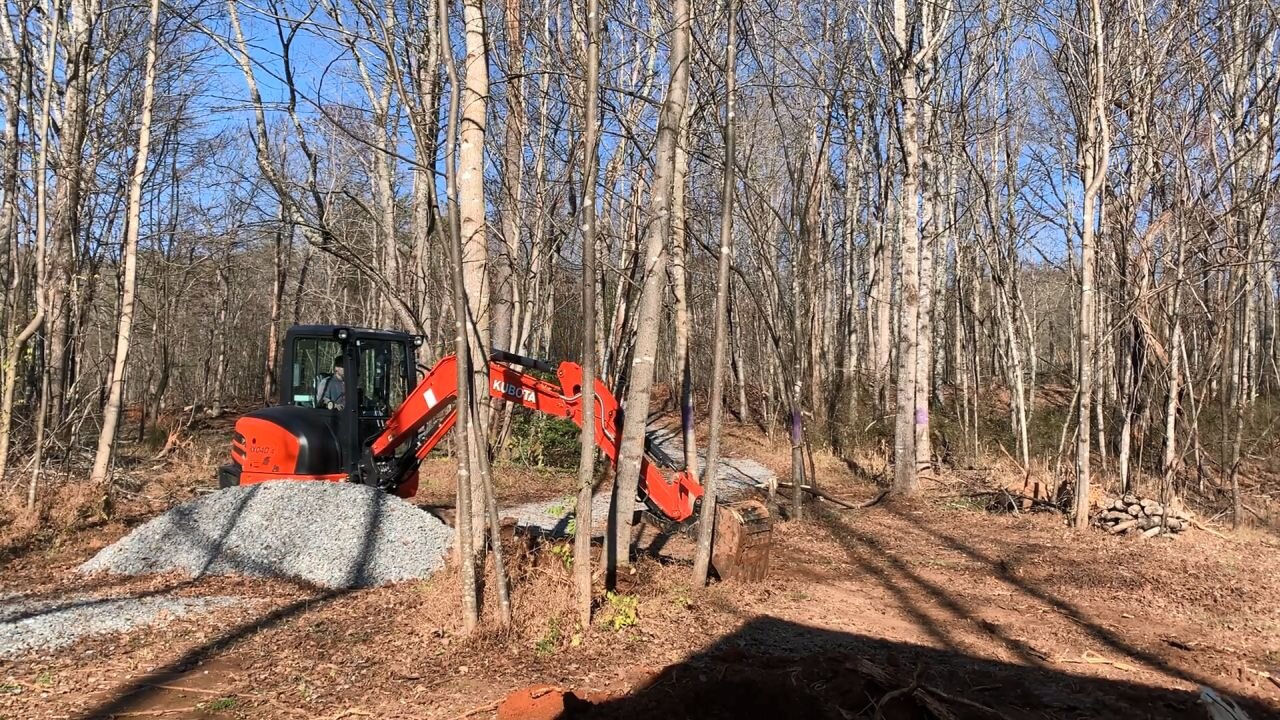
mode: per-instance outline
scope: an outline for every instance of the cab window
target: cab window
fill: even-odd
[[[293,350],[293,363],[290,372],[290,389],[287,398],[288,404],[306,407],[318,407],[318,395],[322,390],[324,383],[333,373],[335,359],[343,354],[342,344],[336,340],[325,338],[310,338],[304,337],[295,339]]]

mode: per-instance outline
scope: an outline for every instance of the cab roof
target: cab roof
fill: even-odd
[[[344,325],[316,324],[312,325],[298,325],[290,327],[287,332],[287,337],[306,336],[328,337],[332,338],[338,329],[346,329],[352,337],[388,340],[399,342],[408,341],[412,336],[408,333],[402,331],[366,328],[356,326]]]

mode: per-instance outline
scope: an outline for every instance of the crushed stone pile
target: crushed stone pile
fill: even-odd
[[[7,598],[0,600],[0,657],[12,657],[36,650],[52,650],[69,645],[84,636],[127,631],[136,627],[161,624],[167,621],[243,601],[230,597],[185,597],[153,596],[114,598],[71,597],[55,600],[34,600]]]
[[[736,501],[768,488],[771,482],[776,482],[776,473],[756,461],[742,458],[722,457],[717,466],[717,495],[723,501]],[[505,519],[514,519],[518,526],[560,536],[569,534],[569,524],[575,516],[576,496],[568,496],[548,501],[537,501],[501,509],[499,515]],[[593,496],[592,509],[593,531],[598,533],[606,527],[611,498],[610,492],[606,490]],[[698,453],[699,477],[704,474],[706,463],[706,454],[704,449]],[[679,445],[668,441],[661,449],[674,445],[677,453],[682,457],[683,452]]]
[[[539,531],[558,536],[568,535],[569,524],[576,514],[576,496],[567,496],[563,498],[547,501],[536,501],[501,509],[499,515],[504,519],[514,519],[518,526]],[[610,493],[606,491],[594,495],[592,503],[592,527],[597,531],[605,527],[611,499]]]
[[[721,499],[729,500],[744,496],[755,490],[767,488],[777,482],[777,475],[767,467],[753,459],[720,456],[716,475]],[[646,450],[666,468],[684,467],[684,444],[680,426],[652,423],[646,429]],[[698,476],[702,477],[706,471],[706,447],[698,449]]]
[[[144,524],[79,567],[80,572],[134,575],[177,571],[194,577],[231,574],[283,578],[331,589],[371,587],[427,576],[444,565],[454,531],[434,516],[401,499],[366,486],[348,483],[280,481],[223,489],[174,508]]]

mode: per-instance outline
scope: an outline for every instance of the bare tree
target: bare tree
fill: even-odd
[[[489,277],[484,180],[484,155],[487,105],[489,88],[487,48],[488,41],[482,2],[478,0],[463,0],[465,52],[461,90],[461,112],[457,155],[458,169],[458,191],[457,200],[463,253],[462,257],[467,303],[464,328],[469,343],[472,362],[472,394],[479,415],[474,419],[480,428],[490,427],[487,359],[490,353]],[[478,548],[484,540],[484,506],[476,503],[473,507],[473,536]],[[473,498],[482,492],[478,458],[472,457]],[[487,454],[487,430],[485,448]]]
[[[1097,202],[1106,174],[1109,157],[1109,132],[1106,108],[1105,65],[1106,61],[1101,0],[1090,0],[1088,9],[1087,94],[1083,100],[1078,139],[1080,158],[1080,179],[1084,188],[1081,245],[1081,275],[1078,341],[1078,366],[1077,389],[1079,400],[1076,467],[1077,475],[1073,507],[1073,527],[1084,529],[1089,522],[1090,486],[1091,403],[1094,395],[1094,347],[1096,315],[1095,278],[1095,243]]]
[[[586,54],[583,123],[584,164],[581,207],[582,219],[582,281],[581,300],[582,322],[582,373],[581,400],[583,411],[580,436],[580,452],[578,470],[578,491],[575,514],[574,581],[579,622],[586,628],[590,624],[592,604],[591,540],[592,530],[592,499],[596,450],[596,321],[596,262],[597,242],[596,213],[600,126],[599,109],[599,96],[601,41],[601,23],[598,0],[586,0]]]
[[[724,157],[721,199],[720,233],[714,327],[712,369],[709,405],[709,431],[706,464],[702,479],[703,493],[696,553],[693,572],[693,584],[700,587],[706,584],[710,565],[715,513],[720,444],[722,431],[725,357],[728,340],[728,311],[730,288],[730,273],[733,251],[733,202],[735,190],[735,121],[736,55],[738,11],[736,0],[728,0],[726,17],[727,33],[724,67],[726,90],[724,130]]]
[[[450,53],[442,57],[451,90],[448,108],[446,151],[446,193],[449,245],[451,251],[453,308],[454,312],[454,349],[457,365],[457,381],[458,393],[455,404],[458,415],[454,432],[457,461],[456,513],[457,525],[455,536],[459,563],[462,574],[463,628],[465,632],[472,632],[479,623],[479,608],[477,598],[475,519],[473,495],[475,464],[472,458],[475,448],[473,428],[478,422],[473,415],[471,353],[467,321],[469,310],[465,279],[464,253],[458,179],[458,136],[462,92],[455,64]],[[448,27],[448,0],[438,0],[439,27]],[[479,533],[483,543],[483,528]]]
[[[36,278],[33,292],[36,309],[29,321],[7,344],[5,358],[3,396],[0,400],[0,480],[4,477],[9,455],[13,417],[14,397],[17,385],[17,361],[27,343],[44,324],[47,314],[47,270],[46,259],[47,237],[47,178],[49,129],[52,122],[51,105],[55,89],[53,80],[57,53],[60,24],[54,20],[46,23],[47,36],[42,71],[44,91],[42,95],[39,115],[35,118],[37,157],[34,168],[35,186],[35,240],[34,247]],[[34,507],[37,483],[34,474],[28,489],[27,507]],[[58,17],[62,5],[55,1],[50,19]]]
[[[155,96],[156,59],[159,41],[160,0],[151,0],[149,15],[149,35],[143,71],[143,92],[139,114],[139,126],[133,170],[129,182],[122,261],[124,268],[121,281],[121,302],[109,394],[103,413],[103,421],[90,478],[93,483],[100,484],[106,481],[115,443],[122,402],[127,360],[132,336],[136,287],[138,242],[141,221],[142,195],[151,141],[152,113]]]
[[[900,495],[914,495],[919,491],[914,427],[919,422],[916,391],[918,354],[920,293],[919,236],[919,149],[918,126],[919,102],[917,78],[918,57],[915,45],[914,23],[908,24],[906,0],[894,0],[892,28],[894,92],[898,106],[897,135],[902,154],[901,249],[899,255],[900,295],[897,390],[894,454],[895,470],[893,492]]]
[[[671,44],[667,65],[670,69],[670,79],[658,122],[653,180],[650,187],[651,221],[646,235],[642,271],[641,295],[635,323],[636,335],[629,375],[611,515],[611,531],[606,556],[610,573],[620,565],[629,565],[633,512],[644,448],[644,439],[657,351],[664,272],[665,245],[670,235],[672,219],[672,197],[679,128],[688,94],[689,82],[690,12],[688,0],[673,0]]]

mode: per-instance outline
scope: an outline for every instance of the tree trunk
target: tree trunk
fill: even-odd
[[[514,353],[520,345],[521,312],[524,306],[521,298],[522,280],[519,275],[521,245],[520,241],[523,189],[524,113],[523,87],[524,76],[524,44],[521,23],[522,0],[504,0],[507,55],[506,89],[507,100],[502,157],[502,186],[501,219],[503,250],[496,269],[498,287],[494,307],[493,343],[497,346]],[[509,406],[504,411],[509,416]]]
[[[489,85],[487,62],[487,35],[482,0],[463,0],[466,54],[465,58],[458,154],[458,204],[467,310],[463,327],[469,343],[471,362],[473,401],[478,415],[474,419],[484,440],[477,449],[487,454],[491,404],[488,389],[488,358],[491,350],[489,304],[488,256],[484,183],[484,153]],[[473,506],[473,542],[478,551],[484,543],[484,505],[476,502]],[[473,457],[471,472],[473,498],[482,495],[482,476],[477,458]]]
[[[457,398],[455,402],[457,417],[454,433],[457,454],[456,523],[455,541],[460,569],[464,632],[471,633],[479,622],[476,567],[476,545],[473,530],[472,492],[473,488],[470,431],[476,420],[470,414],[474,404],[470,401],[472,376],[470,366],[470,345],[467,332],[468,300],[464,275],[464,249],[462,240],[458,174],[458,152],[459,114],[462,94],[452,52],[444,52],[441,57],[451,88],[446,129],[446,200],[448,204],[449,226],[447,230],[450,253],[454,322],[455,327],[454,350],[457,361]],[[448,0],[438,0],[439,27],[449,27]]]
[[[919,224],[918,212],[919,148],[917,133],[918,97],[915,60],[908,32],[905,0],[894,0],[893,5],[895,43],[897,48],[895,58],[895,92],[899,105],[899,131],[903,157],[901,220],[902,233],[899,271],[900,279],[900,299],[895,439],[894,443],[895,473],[892,490],[896,495],[915,495],[919,490],[915,441],[915,425],[922,420],[917,407],[916,377],[920,305]]]
[[[706,464],[702,477],[703,493],[692,582],[696,588],[706,585],[710,564],[714,530],[718,464],[722,431],[724,382],[726,346],[729,342],[728,312],[732,258],[735,151],[736,137],[735,122],[737,0],[728,0],[726,53],[724,71],[726,79],[726,109],[724,129],[724,163],[721,196],[720,235],[714,327],[712,369],[709,404],[709,431]]]
[[[654,177],[651,186],[651,207],[653,219],[648,228],[643,261],[643,278],[636,325],[636,337],[630,371],[611,513],[611,532],[607,538],[606,557],[608,574],[613,578],[618,566],[629,566],[633,515],[641,464],[659,332],[664,272],[664,246],[671,229],[672,195],[679,127],[687,100],[689,81],[690,11],[688,0],[673,0],[673,28],[668,66],[671,74],[667,93],[659,115],[656,140]]]
[[[675,355],[685,468],[691,472],[697,473],[697,459],[691,366],[688,261],[689,249],[686,235],[687,215],[686,200],[689,159],[688,147],[692,112],[692,104],[686,104],[680,123],[676,149],[672,194],[671,261],[668,268],[675,306]]]
[[[58,177],[49,234],[50,252],[47,285],[48,342],[47,371],[50,397],[47,406],[55,418],[64,418],[72,341],[70,297],[75,276],[74,248],[80,229],[85,162],[83,157],[89,121],[89,74],[98,6],[90,0],[71,0],[68,41],[64,47],[66,55],[64,107],[60,125],[60,151],[55,173]]]
[[[283,296],[286,279],[285,259],[288,248],[285,242],[286,229],[282,218],[281,222],[273,234],[273,279],[271,301],[268,323],[267,343],[262,385],[263,401],[266,405],[273,403],[276,396],[278,376],[279,329],[283,302]]]
[[[3,137],[0,141],[2,178],[0,182],[0,294],[0,328],[6,339],[16,334],[14,327],[19,282],[18,203],[17,197],[22,156],[19,140],[20,119],[25,84],[28,73],[34,70],[28,63],[19,61],[19,43],[25,49],[28,39],[27,23],[23,20],[17,44],[15,43],[10,15],[12,5],[6,4],[0,11],[0,51],[5,56],[4,71],[7,80],[4,98],[5,119]],[[11,365],[5,362],[5,374],[16,372],[16,363]]]
[[[92,483],[100,484],[106,481],[113,452],[121,409],[127,359],[130,349],[134,312],[137,269],[137,257],[143,186],[146,174],[150,145],[154,96],[156,56],[158,51],[160,0],[150,0],[150,28],[144,68],[142,105],[140,110],[139,131],[133,171],[129,183],[125,236],[122,258],[124,269],[122,279],[121,302],[110,388],[90,478]],[[110,487],[106,496],[111,497]]]
[[[230,281],[229,256],[217,270],[219,283],[218,306],[217,316],[214,325],[214,343],[216,347],[216,357],[213,369],[212,402],[211,413],[212,417],[220,417],[224,410],[225,383],[227,360],[227,319],[231,296]]]
[[[1106,174],[1109,155],[1104,78],[1104,44],[1100,0],[1090,0],[1090,17],[1089,88],[1088,109],[1080,136],[1082,155],[1081,181],[1084,186],[1082,227],[1080,312],[1078,334],[1078,364],[1077,387],[1079,402],[1076,467],[1077,471],[1072,523],[1077,530],[1086,528],[1089,521],[1090,450],[1091,442],[1091,402],[1094,396],[1094,339],[1097,314],[1095,291],[1095,237],[1097,200]]]
[[[47,272],[46,268],[47,226],[47,181],[49,127],[52,121],[51,104],[54,93],[54,79],[60,23],[51,21],[47,26],[49,32],[42,71],[44,92],[41,101],[40,115],[35,119],[37,126],[35,142],[38,148],[33,177],[39,179],[34,183],[36,209],[35,228],[35,253],[36,278],[33,290],[36,308],[32,317],[17,335],[6,345],[3,395],[0,399],[0,481],[5,475],[11,438],[13,411],[17,381],[18,361],[26,344],[45,323],[47,312]],[[36,480],[33,476],[28,493],[27,505],[30,509],[35,503]],[[58,17],[61,6],[60,0],[54,0],[53,17]]]
[[[591,543],[593,522],[592,503],[596,449],[596,417],[595,413],[596,351],[596,210],[600,128],[599,99],[601,40],[601,21],[599,15],[599,0],[587,0],[586,14],[587,40],[584,99],[584,165],[581,210],[583,216],[581,313],[582,335],[581,349],[583,382],[580,390],[583,413],[579,442],[578,489],[575,514],[574,571],[575,602],[579,623],[585,628],[590,626],[592,603]]]

